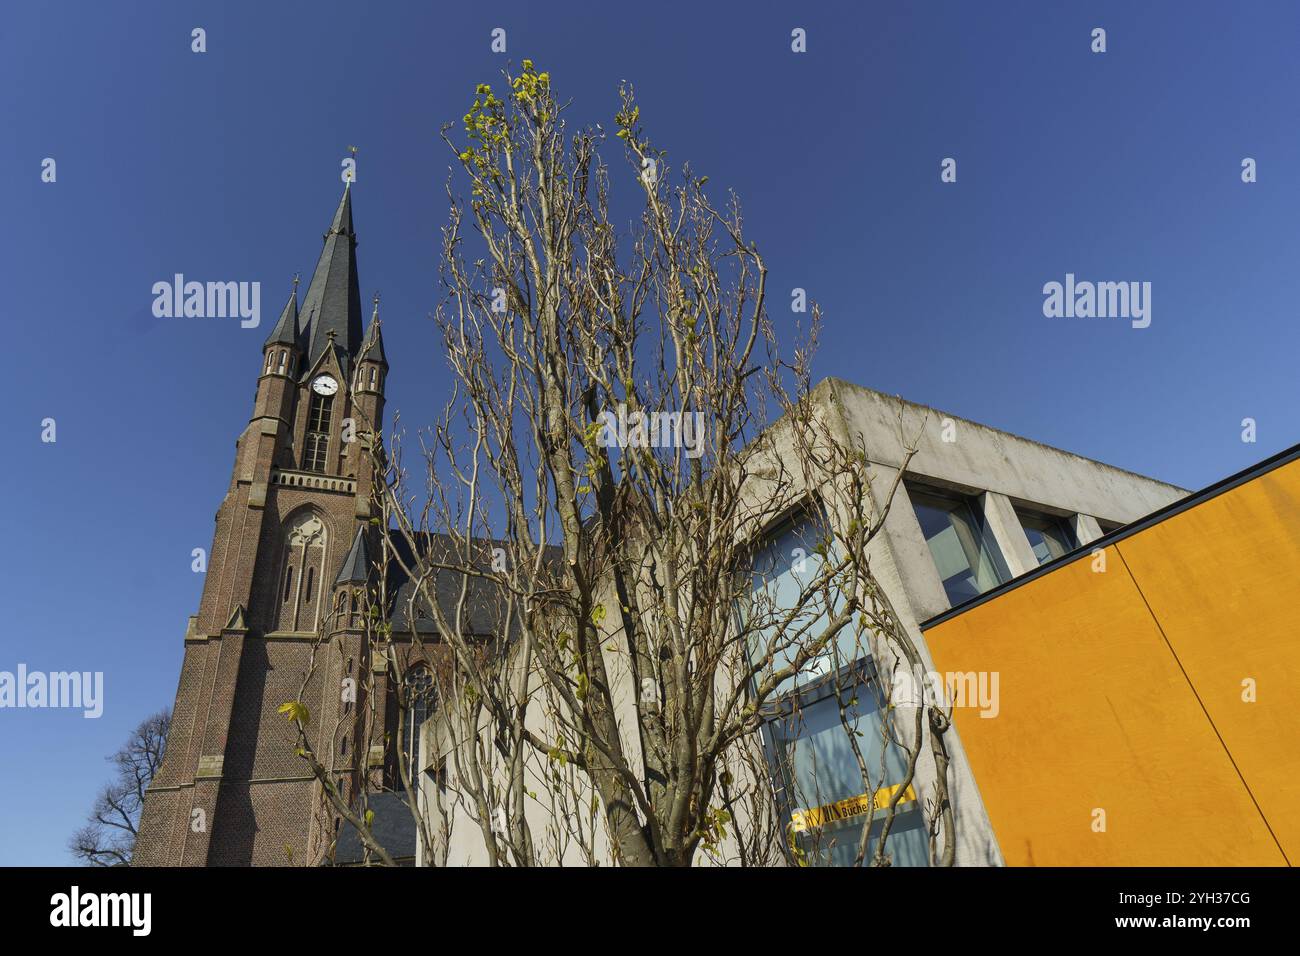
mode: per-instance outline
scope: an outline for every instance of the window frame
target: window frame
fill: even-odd
[[[793,769],[782,753],[787,737],[779,734],[778,722],[793,719],[798,712],[849,691],[874,694],[881,721],[888,720],[888,696],[876,664],[873,643],[868,636],[863,642],[859,656],[830,671],[781,692],[775,692],[756,709],[761,722],[758,733],[778,816],[783,823],[782,852],[789,860],[792,816],[797,809]],[[819,498],[811,494],[791,506],[751,538],[744,557],[745,565],[739,572],[749,584],[745,590],[746,600],[753,599],[756,560],[778,538],[802,522],[810,522],[833,533],[830,517]],[[917,797],[896,807],[894,819],[898,821],[906,814],[915,813],[923,826],[928,824],[922,801]],[[757,695],[757,683],[763,672],[759,671],[750,677],[746,691],[752,701]],[[749,607],[737,607],[737,613],[742,624]],[[746,661],[752,668],[753,660],[746,639]],[[885,781],[878,781],[875,789],[891,785]],[[888,746],[897,748],[891,732]],[[873,812],[870,827],[880,818]]]
[[[739,573],[747,582],[744,592],[745,607],[737,607],[738,626],[746,628],[745,618],[750,610],[754,592],[755,561],[779,537],[789,532],[802,522],[808,522],[831,533],[831,545],[835,545],[833,526],[820,498],[810,493],[782,512],[749,540],[742,559],[746,563]],[[783,698],[803,686],[811,686],[832,675],[823,674],[783,691],[774,691],[773,699]],[[748,690],[751,698],[756,694],[758,678],[764,673],[760,671],[750,677]],[[840,639],[836,636],[835,648],[826,648],[827,659],[832,661]],[[745,651],[747,661],[752,667],[751,647],[747,644]],[[807,558],[821,560],[814,552],[810,551]],[[821,614],[829,614],[831,609],[823,608]],[[866,653],[869,658],[873,649],[866,647]]]
[[[326,473],[329,461],[330,433],[332,426],[332,408],[334,396],[326,396],[312,391],[307,411],[302,464],[302,470],[320,474]]]
[[[904,487],[923,542],[950,608],[974,599],[1011,580],[1013,576],[1007,560],[979,501],[979,493],[973,494],[922,482],[904,481]],[[941,569],[917,513],[918,499],[922,505],[935,510],[946,510],[949,514],[958,513],[961,508],[968,519],[967,530],[973,538],[975,546],[986,554],[995,579],[991,586],[957,600],[949,591]],[[963,546],[968,568],[973,577],[977,569],[970,564],[970,555],[957,531],[959,543]]]
[[[873,655],[866,655],[768,702],[757,713],[763,721],[759,729],[760,741],[775,799],[777,814],[783,825],[782,854],[789,856],[793,816],[796,810],[812,808],[799,806],[792,768],[784,757],[783,746],[786,740],[800,738],[777,738],[777,722],[795,718],[798,712],[847,693],[870,693],[874,695],[877,709],[882,721],[888,719],[888,696]],[[914,812],[924,828],[929,823],[918,793],[910,800],[900,802],[893,813],[895,822]],[[874,853],[875,837],[868,842],[868,852],[863,861],[864,866]],[[867,826],[874,827],[883,817],[873,813]],[[886,780],[876,781],[875,791],[893,784]],[[897,747],[891,732],[888,747]],[[915,776],[910,786],[916,790]]]
[[[1027,533],[1032,529],[1025,522],[1032,522],[1047,526],[1047,531],[1056,530],[1064,540],[1054,542],[1059,546],[1065,547],[1061,554],[1052,554],[1050,546],[1047,560],[1039,560],[1037,566],[1041,567],[1078,549],[1079,542],[1067,518],[1031,508],[1023,508],[1017,506],[1013,509],[1021,529],[1030,545],[1031,551],[1034,546]],[[1037,531],[1046,540],[1051,540],[1043,528],[1036,527],[1031,530]]]
[[[394,784],[394,792],[403,792],[400,762],[404,755],[408,761],[408,771],[413,785],[418,789],[421,727],[435,711],[437,702],[437,690],[432,666],[423,660],[408,667],[402,681],[402,695],[408,699],[409,706],[403,708],[399,697],[396,709],[407,711],[402,719],[403,734],[399,744],[398,762]],[[421,719],[415,720],[416,712],[421,713]],[[418,681],[420,689],[412,695]]]

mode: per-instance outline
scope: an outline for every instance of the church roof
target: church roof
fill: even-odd
[[[366,361],[379,363],[386,368],[388,367],[382,339],[381,325],[378,315],[378,302],[376,301],[374,310],[364,344],[358,357],[358,361]]]
[[[401,534],[393,534],[389,540],[390,554],[385,572],[386,591],[391,601],[388,619],[396,632],[436,634],[437,630],[432,609],[423,601],[416,600],[412,622],[412,600],[417,594],[417,587],[406,569],[419,573],[427,567],[434,597],[445,609],[454,607],[460,596],[460,575],[453,571],[430,567],[439,563],[458,564],[460,559],[451,552],[457,546],[450,536],[431,533],[416,533],[414,550]],[[492,581],[483,577],[469,576],[465,607],[467,632],[479,636],[500,635],[507,614],[501,593]],[[334,584],[364,584],[371,579],[373,565],[366,529],[363,525],[358,530],[335,579]],[[500,543],[490,539],[478,539],[473,542],[472,564],[486,572],[492,567],[493,551]]]
[[[336,345],[350,357],[355,355],[362,342],[362,318],[356,258],[356,238],[353,226],[350,185],[346,188],[329,230],[324,237],[324,246],[302,304],[303,331],[307,339],[307,367],[311,367],[330,345],[329,332],[334,331]]]
[[[416,852],[416,827],[405,793],[383,791],[368,794],[368,808],[373,811],[371,834],[396,862],[413,859]],[[337,866],[358,865],[365,860],[366,850],[355,828],[344,821],[340,826],[333,862]],[[360,812],[360,807],[353,808]]]
[[[357,534],[335,581],[336,585],[340,584],[353,583],[364,584],[369,578],[370,562],[364,527],[357,529]]]
[[[300,334],[298,319],[297,284],[295,279],[294,289],[276,325],[267,339],[263,346],[278,345],[297,346]]]
[[[460,559],[450,556],[457,543],[449,536],[432,533],[419,533],[415,536],[417,553],[412,553],[410,545],[401,535],[395,535],[390,541],[396,553],[389,561],[386,578],[386,592],[394,598],[388,618],[395,632],[436,633],[437,629],[432,611],[425,602],[417,600],[412,608],[412,600],[419,592],[402,565],[418,572],[420,567],[438,563],[457,564]],[[504,636],[506,609],[501,593],[492,581],[483,577],[469,576],[465,608],[467,631],[476,636]],[[461,576],[452,571],[431,569],[432,591],[443,608],[453,608],[460,595]],[[472,564],[487,571],[492,567],[493,551],[500,543],[490,539],[476,539],[473,544]],[[414,622],[410,617],[414,609]]]

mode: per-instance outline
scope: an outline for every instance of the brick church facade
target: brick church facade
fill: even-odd
[[[365,782],[367,790],[393,790],[396,758],[394,656],[372,662],[364,623],[374,585],[371,556],[377,553],[379,529],[371,520],[374,476],[369,439],[381,434],[387,366],[376,307],[368,328],[363,327],[350,187],[344,191],[300,307],[296,288],[262,349],[253,412],[237,443],[233,475],[220,505],[200,607],[190,619],[166,755],[146,797],[134,859],[135,865],[309,865],[333,860],[338,823],[306,761],[298,755],[295,728],[276,708],[297,699],[309,707],[313,749],[350,801]]]

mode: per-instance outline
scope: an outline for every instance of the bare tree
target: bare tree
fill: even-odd
[[[78,830],[69,841],[69,849],[77,859],[88,865],[101,866],[125,865],[131,863],[144,794],[162,761],[171,720],[170,709],[165,709],[143,720],[132,732],[125,744],[109,758],[114,768],[114,777],[99,793],[85,825]]]
[[[437,626],[438,709],[427,744],[439,781],[413,810],[437,861],[447,859],[453,827],[472,829],[493,866],[567,862],[683,866],[705,857],[720,864],[806,863],[808,850],[789,825],[792,795],[776,798],[772,756],[757,734],[771,720],[798,721],[798,689],[814,680],[844,682],[839,712],[861,776],[866,821],[853,862],[889,865],[889,833],[899,809],[917,798],[912,779],[925,750],[940,770],[928,795],[931,858],[951,863],[953,840],[941,722],[888,702],[891,674],[920,668],[920,656],[872,572],[869,555],[908,461],[881,487],[833,406],[833,391],[811,386],[811,361],[822,316],[814,304],[800,342],[782,359],[767,311],[767,268],[745,231],[737,198],[716,205],[689,166],[676,171],[644,132],[632,88],[622,86],[613,137],[599,126],[572,130],[545,74],[526,60],[501,93],[480,84],[459,134],[443,129],[470,198],[448,185],[449,214],[442,236],[442,298],[436,316],[456,388],[410,472],[399,431],[377,455],[384,562],[399,561],[415,584],[407,617],[426,612]],[[796,514],[806,530],[806,563],[778,581],[765,570],[764,536]],[[861,693],[875,695],[879,745],[864,754]],[[614,226],[616,196],[633,221],[623,234]],[[414,789],[420,768],[401,762],[403,787]],[[391,631],[379,632],[374,653],[390,656]],[[879,673],[854,667],[865,658],[881,662]]]

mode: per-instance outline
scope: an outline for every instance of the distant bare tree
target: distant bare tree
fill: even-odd
[[[77,859],[88,865],[97,866],[125,865],[130,863],[137,835],[137,828],[145,792],[162,761],[170,726],[171,712],[165,709],[143,720],[133,731],[124,745],[109,758],[114,767],[114,777],[99,793],[85,825],[76,832],[69,842],[69,849]]]

